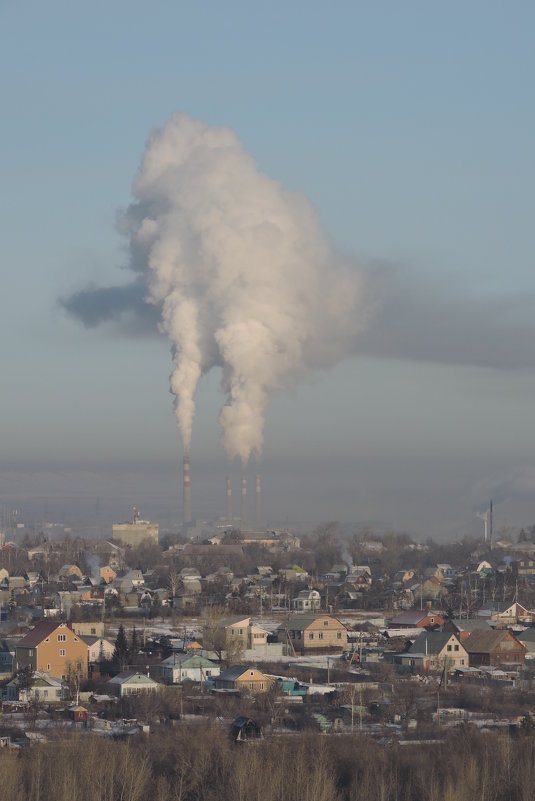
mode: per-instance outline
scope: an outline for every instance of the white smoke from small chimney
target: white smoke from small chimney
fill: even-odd
[[[161,327],[172,343],[174,368],[169,384],[175,399],[175,411],[186,454],[190,448],[197,385],[201,375],[216,365],[223,367],[222,387],[227,399],[220,416],[223,446],[229,458],[239,457],[244,467],[251,455],[260,456],[263,444],[263,429],[268,397],[314,369],[332,366],[347,353],[365,319],[362,297],[362,276],[335,253],[323,231],[313,208],[304,196],[284,190],[279,183],[261,174],[232,131],[207,125],[176,113],[163,128],[152,131],[133,189],[136,202],[126,211],[121,229],[130,236],[132,267],[147,274],[148,300],[161,308]]]

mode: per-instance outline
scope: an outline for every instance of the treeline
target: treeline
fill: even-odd
[[[190,725],[162,730],[159,734],[116,742],[85,733],[21,750],[18,754],[4,748],[0,754],[0,776],[2,801],[149,801],[475,801],[531,801],[535,784],[535,738],[529,734],[516,739],[464,729],[449,733],[442,744],[431,743],[409,746],[383,746],[365,738],[311,734],[270,738],[250,744],[234,744],[221,726],[194,727]]]

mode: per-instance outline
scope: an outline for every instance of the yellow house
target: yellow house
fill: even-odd
[[[232,666],[215,678],[215,689],[237,690],[249,694],[256,694],[268,691],[272,684],[273,680],[254,667],[240,665]]]
[[[57,678],[66,678],[70,669],[76,669],[80,676],[87,676],[87,645],[81,638],[73,632],[71,622],[61,623],[49,620],[42,620],[28,634],[17,643],[14,663],[16,672],[26,667],[30,667],[34,671],[41,671]]]
[[[347,630],[343,623],[335,617],[326,614],[322,615],[295,615],[280,625],[277,631],[278,641],[287,645],[289,652],[293,651],[302,653],[321,650],[326,651],[344,650],[347,646]]]

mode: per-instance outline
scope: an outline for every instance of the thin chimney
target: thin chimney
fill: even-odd
[[[260,475],[256,474],[256,510],[255,508],[256,513],[256,522],[258,526],[260,523],[260,518],[261,504],[260,506],[261,498],[261,482]]]
[[[228,524],[232,522],[232,496],[231,481],[231,477],[227,474],[226,481],[226,492],[227,510],[226,515]]]
[[[240,522],[242,530],[245,527],[247,514],[246,516],[247,485],[247,481],[246,477],[242,477],[241,502],[241,511]]]
[[[184,524],[188,524],[192,522],[191,499],[190,468],[190,459],[189,455],[185,455],[183,461],[183,520]]]

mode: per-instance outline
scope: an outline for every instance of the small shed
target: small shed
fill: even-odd
[[[264,739],[263,731],[260,725],[252,719],[244,716],[239,716],[233,721],[231,731],[232,736],[235,742],[242,742],[252,740]]]
[[[88,710],[84,707],[80,705],[74,705],[68,708],[69,717],[75,722],[87,722],[88,714]]]

